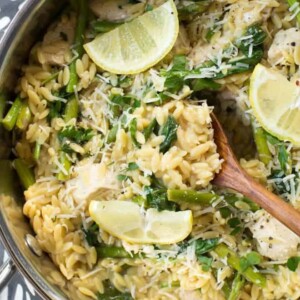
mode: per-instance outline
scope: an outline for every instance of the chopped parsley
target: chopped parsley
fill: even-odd
[[[242,272],[246,271],[249,267],[253,266],[258,265],[261,263],[262,259],[261,255],[258,253],[254,251],[247,253],[246,256],[240,258],[240,268],[241,272]]]

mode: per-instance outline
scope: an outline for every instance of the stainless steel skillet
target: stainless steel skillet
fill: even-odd
[[[0,267],[0,289],[13,276],[16,267],[34,287],[43,299],[77,299],[75,290],[60,274],[58,270],[47,255],[34,250],[34,244],[31,239],[32,233],[28,220],[23,216],[22,211],[23,196],[19,187],[18,180],[9,162],[10,150],[10,138],[0,126],[0,237],[10,255],[11,259],[4,266]],[[39,38],[48,25],[63,8],[67,1],[61,0],[27,0],[25,4],[15,17],[1,41],[0,56],[0,93],[9,101],[13,99],[12,96],[21,65],[25,62],[31,47]]]

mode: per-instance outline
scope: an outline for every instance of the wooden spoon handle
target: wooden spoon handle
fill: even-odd
[[[292,205],[287,203],[283,200],[268,190],[243,171],[239,174],[243,177],[240,182],[236,187],[232,186],[233,189],[235,189],[254,201],[267,211],[273,216],[288,227],[295,233],[300,237],[300,212],[295,209]]]

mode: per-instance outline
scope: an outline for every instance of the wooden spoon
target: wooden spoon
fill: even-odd
[[[235,190],[250,198],[251,199],[299,236],[300,236],[300,213],[292,206],[284,201],[257,182],[243,170],[232,151],[223,129],[216,117],[212,113],[212,123],[214,130],[214,139],[218,149],[218,152],[224,160],[221,171],[217,174],[212,183],[217,186],[230,188]]]

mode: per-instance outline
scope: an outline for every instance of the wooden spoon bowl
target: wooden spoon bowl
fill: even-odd
[[[243,170],[233,153],[223,129],[216,116],[212,114],[214,133],[214,139],[218,149],[218,152],[224,160],[221,171],[216,175],[212,184],[222,187],[230,188],[241,193],[256,203],[285,225],[295,233],[300,236],[300,212],[277,196],[268,190],[263,186],[257,182]]]

